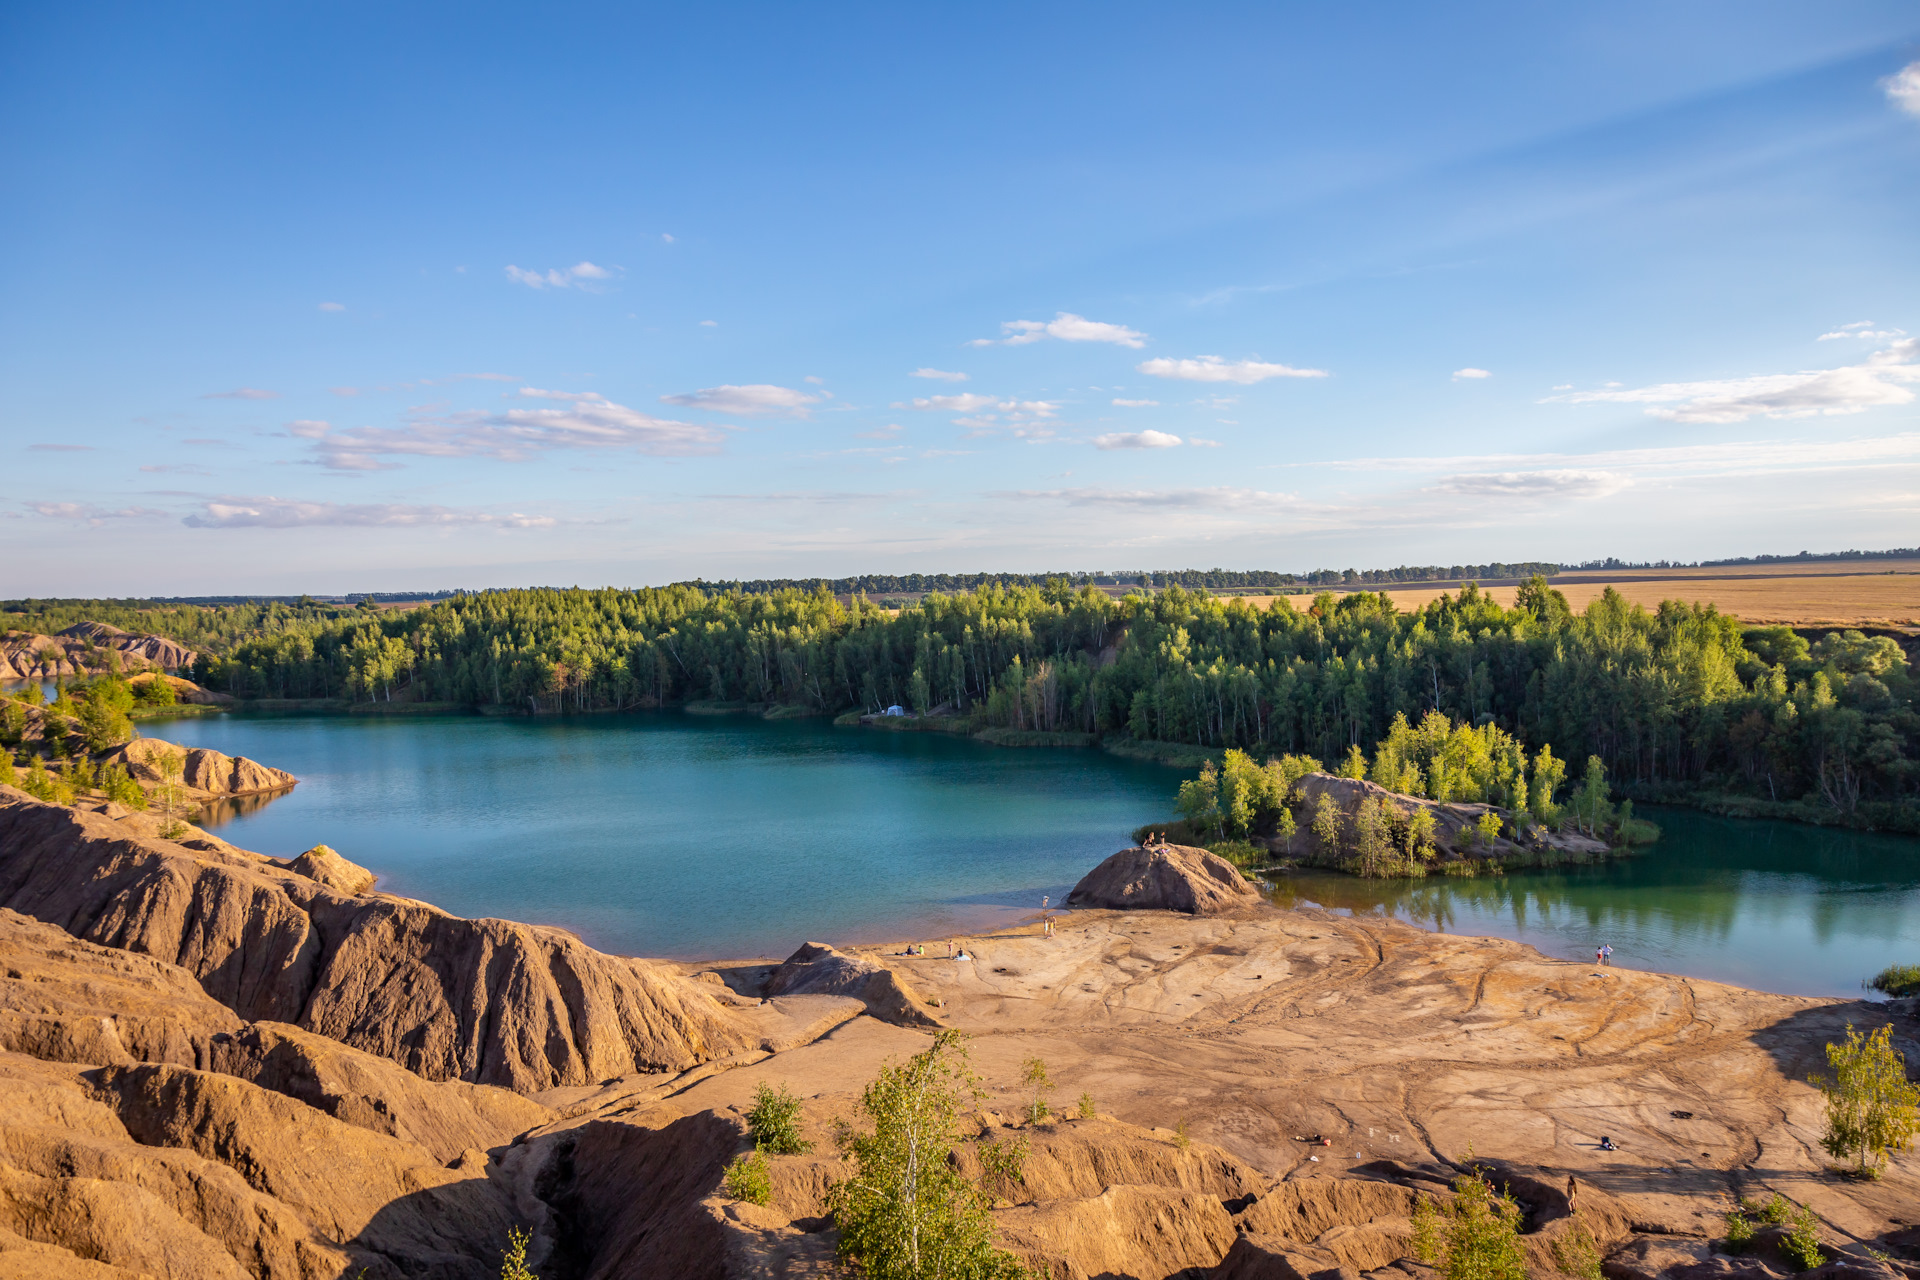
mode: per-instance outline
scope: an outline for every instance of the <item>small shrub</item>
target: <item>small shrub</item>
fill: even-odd
[[[1826,1097],[1828,1128],[1821,1145],[1837,1159],[1853,1159],[1855,1176],[1877,1177],[1890,1152],[1903,1151],[1920,1128],[1920,1089],[1908,1083],[1903,1055],[1890,1044],[1891,1027],[1883,1026],[1864,1037],[1849,1023],[1845,1043],[1829,1043],[1825,1049],[1831,1076],[1813,1080]]]
[[[1188,1121],[1183,1118],[1177,1122],[1175,1129],[1174,1143],[1183,1152],[1190,1149],[1191,1143]]]
[[[746,1114],[748,1128],[757,1148],[776,1154],[801,1154],[811,1150],[812,1144],[801,1139],[799,1133],[800,1101],[784,1083],[776,1089],[763,1081],[757,1086],[753,1105]]]
[[[1025,1135],[1014,1135],[1000,1141],[982,1144],[978,1150],[983,1169],[982,1189],[1000,1200],[1014,1201],[1024,1185],[1024,1163],[1030,1151],[1030,1145]]]
[[[1902,997],[1920,995],[1920,964],[1895,964],[1883,970],[1870,981],[1871,987],[1892,997]]]
[[[1792,1214],[1792,1206],[1780,1193],[1775,1192],[1766,1203],[1742,1203],[1748,1212],[1762,1222],[1771,1225],[1785,1224]]]
[[[1480,842],[1490,848],[1499,837],[1501,829],[1501,820],[1497,813],[1490,809],[1478,819],[1476,826]]]
[[[1597,1241],[1592,1233],[1576,1215],[1569,1227],[1552,1245],[1552,1253],[1558,1267],[1564,1274],[1587,1280],[1602,1280],[1602,1255]]]
[[[1096,1112],[1094,1100],[1090,1093],[1083,1091],[1078,1100],[1078,1116],[1083,1119],[1096,1119]]]
[[[124,768],[117,764],[109,764],[100,771],[99,782],[108,799],[137,811],[143,811],[149,806],[146,793]]]
[[[1792,1214],[1790,1230],[1781,1243],[1782,1252],[1801,1271],[1810,1270],[1821,1265],[1826,1260],[1819,1246],[1817,1233],[1819,1220],[1812,1210],[1803,1206]]]
[[[1725,1214],[1725,1243],[1728,1252],[1737,1254],[1743,1251],[1751,1242],[1754,1236],[1754,1229],[1743,1210],[1737,1207]]]
[[[1207,850],[1224,859],[1243,871],[1258,866],[1269,858],[1265,851],[1245,840],[1225,840],[1206,845]]]
[[[530,1238],[529,1233],[518,1228],[511,1228],[508,1235],[508,1246],[503,1252],[501,1280],[539,1280],[538,1276],[527,1267],[526,1253]]]
[[[1444,1211],[1423,1198],[1413,1214],[1415,1258],[1437,1267],[1448,1280],[1526,1280],[1525,1257],[1519,1238],[1520,1209],[1511,1199],[1495,1191],[1484,1172],[1471,1168],[1455,1180],[1456,1201]]]
[[[770,1165],[762,1151],[756,1148],[752,1153],[743,1153],[727,1168],[723,1180],[723,1187],[727,1195],[737,1200],[763,1206],[769,1204],[772,1194]]]
[[[1026,1059],[1022,1064],[1022,1082],[1034,1091],[1027,1110],[1029,1123],[1037,1124],[1051,1114],[1044,1094],[1054,1086],[1043,1060],[1036,1056]]]

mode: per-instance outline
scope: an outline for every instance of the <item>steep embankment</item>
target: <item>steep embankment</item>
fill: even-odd
[[[165,637],[127,632],[98,622],[81,622],[52,636],[10,630],[0,636],[0,679],[49,679],[109,670],[116,661],[122,670],[157,669],[169,671],[192,667],[196,657],[193,651]]]
[[[681,1069],[749,1047],[750,1037],[717,1001],[660,964],[602,955],[563,931],[498,920],[459,919],[426,904],[384,895],[342,893],[261,857],[209,840],[202,849],[134,835],[104,816],[44,804],[0,786],[0,905],[58,926],[84,939],[175,961],[199,979],[209,994],[243,1018],[291,1023],[394,1061],[429,1079],[489,1083],[527,1091],[595,1081],[635,1071]]]

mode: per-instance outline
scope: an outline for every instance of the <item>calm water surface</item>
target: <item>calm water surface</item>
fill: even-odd
[[[698,958],[784,953],[803,939],[872,940],[980,929],[1032,915],[1043,893],[1055,899],[1139,825],[1165,819],[1180,772],[1085,751],[1000,749],[942,736],[834,728],[824,722],[712,719],[669,712],[571,719],[274,717],[236,715],[143,724],[143,732],[284,767],[302,779],[295,791],[223,824],[222,835],[245,847],[283,856],[323,842],[383,875],[382,887],[459,912],[562,924],[614,952]],[[1920,841],[1664,810],[1648,812],[1666,833],[1647,855],[1602,866],[1465,881],[1364,882],[1333,873],[1304,873],[1281,879],[1274,900],[1405,919],[1449,932],[1513,937],[1569,959],[1610,941],[1618,965],[1692,974],[1790,994],[1859,995],[1862,978],[1895,961],[1920,961]]]

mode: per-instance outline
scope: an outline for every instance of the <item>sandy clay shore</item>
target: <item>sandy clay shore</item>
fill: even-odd
[[[1003,1243],[1053,1277],[1410,1278],[1408,1216],[1417,1198],[1441,1196],[1469,1152],[1493,1166],[1525,1207],[1529,1266],[1540,1276],[1557,1270],[1553,1244],[1570,1229],[1567,1175],[1578,1178],[1580,1220],[1601,1240],[1612,1278],[1784,1275],[1791,1269],[1770,1239],[1736,1258],[1715,1250],[1734,1197],[1780,1194],[1819,1213],[1830,1276],[1920,1277],[1920,1158],[1905,1154],[1875,1183],[1828,1173],[1819,1093],[1806,1083],[1829,1039],[1891,1021],[1911,1064],[1920,1064],[1913,1008],[1771,995],[1693,979],[1549,960],[1523,945],[1234,900],[1201,904],[1215,914],[1096,908],[966,942],[972,960],[809,945],[787,961],[681,965],[601,956],[561,931],[457,917],[375,891],[331,851],[280,863],[199,833],[162,841],[133,818],[63,809],[0,791],[0,1277],[494,1277],[509,1228],[533,1230],[532,1263],[545,1279],[835,1275],[826,1185],[842,1173],[830,1132],[883,1062],[920,1051],[943,1025],[965,1031],[988,1094],[968,1131],[983,1141],[1021,1130],[1033,1152],[995,1214]],[[722,1170],[747,1144],[741,1115],[760,1082],[785,1083],[801,1096],[812,1154],[774,1157],[772,1203],[745,1205],[720,1191]],[[1056,1119],[1027,1125],[1020,1063],[1046,1061]]]

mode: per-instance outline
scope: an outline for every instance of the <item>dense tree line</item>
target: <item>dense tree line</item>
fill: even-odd
[[[238,696],[432,700],[553,712],[640,707],[710,700],[793,705],[822,714],[900,704],[916,712],[966,714],[1013,729],[1084,732],[1336,760],[1391,736],[1397,715],[1418,726],[1434,710],[1468,726],[1494,725],[1533,752],[1549,744],[1561,760],[1600,756],[1617,785],[1644,796],[1705,788],[1882,826],[1920,829],[1920,723],[1905,655],[1892,640],[1839,631],[1812,643],[1784,628],[1748,629],[1708,607],[1669,602],[1651,613],[1609,591],[1578,616],[1542,579],[1532,580],[1509,610],[1472,586],[1408,613],[1374,591],[1258,607],[1175,588],[1120,597],[1063,582],[932,595],[894,614],[857,597],[845,605],[828,588],[717,595],[693,585],[633,591],[545,589],[474,594],[424,608],[287,625],[201,663],[200,678]]]
[[[0,601],[0,628],[53,635],[81,621],[95,621],[127,631],[165,636],[197,650],[227,651],[247,639],[335,620],[356,613],[353,606],[320,603],[306,596],[295,600],[251,600],[232,604],[212,606],[161,602],[152,600],[28,599]]]
[[[1301,574],[1261,570],[1130,570],[1035,574],[1010,573],[867,575],[835,579],[767,579],[680,583],[713,594],[764,594],[792,590],[810,591],[822,584],[836,595],[892,596],[968,592],[985,587],[1042,587],[1063,581],[1073,586],[1210,589],[1262,589],[1276,592],[1305,586],[1368,585],[1395,583],[1480,581],[1556,574],[1560,566],[1544,562],[1522,562],[1510,564],[1405,566],[1361,571],[1323,569]]]

